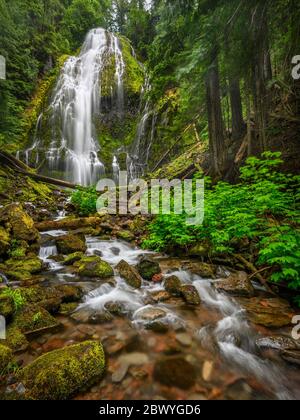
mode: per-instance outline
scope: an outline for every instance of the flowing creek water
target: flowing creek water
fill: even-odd
[[[141,289],[135,290],[128,286],[122,278],[117,275],[107,282],[83,282],[66,267],[50,259],[58,253],[55,244],[55,237],[63,235],[64,231],[50,231],[43,234],[43,245],[40,251],[40,258],[49,264],[49,269],[44,274],[44,284],[80,284],[85,292],[82,302],[74,313],[68,316],[57,316],[63,328],[55,334],[46,334],[32,341],[28,350],[18,357],[26,364],[30,362],[43,353],[88,339],[101,340],[106,351],[108,364],[106,374],[103,380],[87,392],[76,398],[81,399],[198,399],[299,399],[300,381],[299,370],[294,366],[286,364],[271,349],[265,355],[259,351],[255,344],[258,337],[271,335],[275,332],[261,327],[256,327],[247,321],[246,314],[237,301],[216,291],[213,286],[213,280],[205,280],[181,268],[186,261],[149,252],[154,259],[158,261],[165,276],[176,275],[186,284],[193,284],[199,292],[202,302],[200,306],[190,308],[181,298],[171,298],[165,302],[155,303],[148,297],[164,290],[163,284],[143,281]],[[99,255],[114,267],[123,259],[133,266],[146,252],[119,240],[104,241],[94,237],[87,237],[87,255]],[[183,359],[193,366],[196,373],[195,382],[188,387],[182,386],[167,387],[160,384],[154,373],[156,361],[165,357],[179,361]],[[123,315],[114,317],[105,323],[87,323],[87,318],[92,314],[102,314],[107,303],[122,303]],[[146,321],[140,316],[146,308],[162,312],[159,322],[166,326],[165,331],[156,332],[146,330]]]

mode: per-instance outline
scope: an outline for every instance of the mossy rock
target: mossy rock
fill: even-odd
[[[137,264],[137,269],[142,278],[146,280],[151,281],[155,275],[159,274],[161,273],[161,269],[158,263],[147,257],[145,257]]]
[[[71,266],[75,263],[79,261],[84,257],[84,253],[82,252],[76,252],[74,253],[69,255],[64,259],[63,264],[63,265],[67,266]]]
[[[100,380],[104,372],[105,366],[105,357],[103,348],[100,342],[87,341],[80,344],[53,351],[40,357],[21,371],[19,375],[19,379],[24,385],[26,389],[26,396],[29,399],[42,400],[66,400],[74,396],[81,391],[86,390]]]
[[[15,307],[14,301],[12,297],[1,294],[0,295],[0,315],[6,318],[7,319],[11,317],[14,313],[16,308]]]
[[[121,277],[125,280],[128,285],[136,289],[140,288],[142,284],[142,278],[136,268],[129,265],[126,261],[122,260],[117,266],[116,268],[118,271]]]
[[[45,332],[57,330],[60,325],[52,315],[43,308],[37,305],[27,305],[16,313],[14,317],[12,322],[12,326],[18,328],[23,334],[28,335],[41,332]]]
[[[9,233],[4,229],[5,228],[0,226],[0,255],[3,255],[7,253],[10,247],[10,237]]]
[[[5,264],[7,269],[8,274],[10,271],[11,273],[16,272],[21,274],[21,279],[22,277],[22,272],[32,274],[37,274],[41,272],[43,268],[43,264],[42,260],[37,257],[25,258],[27,257],[23,257],[21,258],[15,259],[11,259],[7,260]]]
[[[164,287],[166,291],[175,296],[181,296],[181,291],[182,283],[180,279],[176,276],[173,275],[165,279],[164,283]]]
[[[134,241],[135,237],[135,235],[131,232],[126,230],[122,230],[116,233],[118,238],[127,242],[131,242]]]
[[[96,278],[108,278],[113,276],[114,274],[113,268],[106,262],[104,261],[99,257],[95,256],[90,256],[92,257],[86,257],[81,260],[79,264],[78,272],[81,277]]]
[[[68,234],[70,235],[65,235],[60,237],[56,239],[57,248],[59,253],[65,255],[73,254],[77,252],[80,252],[85,253],[87,249],[87,247],[83,236],[82,235],[78,235]]]
[[[74,303],[76,302],[72,303],[67,303],[61,304],[59,308],[58,313],[62,315],[69,315],[73,313],[78,307],[78,303]]]
[[[22,240],[31,243],[38,241],[40,237],[39,233],[34,226],[34,222],[32,218],[26,213],[20,205],[16,204],[11,204],[0,209],[0,224],[3,223],[10,229],[13,239]]]
[[[194,285],[183,285],[181,288],[181,292],[184,299],[188,305],[197,306],[199,306],[201,303],[201,299],[197,290]]]
[[[0,376],[5,371],[8,366],[13,360],[13,354],[12,350],[8,347],[1,344],[0,345]]]
[[[39,306],[43,308],[52,313],[59,311],[61,304],[66,303],[79,302],[83,296],[83,292],[81,288],[77,286],[69,285],[59,285],[55,286],[46,287],[38,286],[22,288],[18,289],[21,295],[28,304],[34,304]]]
[[[20,353],[26,351],[29,345],[29,344],[26,337],[21,331],[19,328],[13,325],[9,325],[6,332],[6,340],[3,342],[15,353]]]

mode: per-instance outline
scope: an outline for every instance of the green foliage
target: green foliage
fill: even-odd
[[[173,248],[187,246],[198,242],[209,243],[212,254],[224,254],[242,252],[246,246],[247,250],[251,249],[254,257],[259,265],[271,268],[271,280],[275,282],[287,282],[290,288],[300,291],[300,208],[299,204],[300,192],[300,177],[284,174],[277,171],[278,166],[282,164],[280,154],[267,152],[260,158],[249,158],[245,167],[241,168],[241,183],[234,185],[221,182],[211,188],[210,180],[206,180],[205,203],[205,218],[202,226],[191,226],[186,224],[186,215],[159,215],[150,227],[150,237],[143,245],[158,250],[168,249],[171,243]]]
[[[2,292],[2,296],[7,296],[13,299],[16,311],[18,311],[22,309],[25,305],[26,304],[26,300],[22,295],[21,291],[19,289],[15,289],[7,288]]]
[[[96,213],[96,204],[98,197],[97,191],[96,191],[95,187],[91,187],[89,188],[80,188],[73,193],[71,199],[72,203],[76,208],[77,211],[79,215],[84,216],[88,216],[92,214]]]

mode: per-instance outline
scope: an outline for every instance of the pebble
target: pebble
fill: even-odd
[[[122,382],[126,375],[128,371],[129,367],[130,366],[126,363],[122,363],[117,370],[113,373],[112,378],[112,382],[114,383],[118,383]]]
[[[202,372],[202,377],[205,382],[209,382],[211,379],[214,367],[214,363],[210,361],[205,361],[203,365]]]
[[[131,353],[124,355],[122,355],[119,359],[120,364],[126,364],[129,366],[141,366],[146,364],[149,363],[149,358],[147,354],[143,353],[133,352],[135,353]]]
[[[182,345],[188,347],[190,347],[192,344],[192,340],[191,336],[185,333],[180,333],[182,334],[177,334],[175,337],[178,342]]]

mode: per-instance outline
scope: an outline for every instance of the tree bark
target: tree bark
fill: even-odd
[[[230,100],[231,104],[232,122],[232,134],[233,140],[237,140],[241,139],[244,135],[245,131],[245,123],[243,118],[242,103],[240,88],[240,83],[238,79],[231,76],[230,75],[229,82]]]
[[[224,135],[224,125],[222,115],[222,111],[220,93],[219,66],[218,68],[218,56],[216,52],[212,56],[212,62],[207,74],[206,83],[207,95],[207,109],[208,115],[209,137],[210,148],[211,170],[213,176],[221,176],[222,171],[224,164],[225,158]]]

